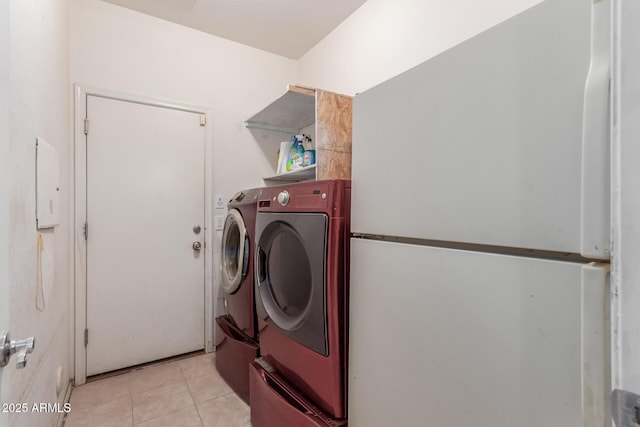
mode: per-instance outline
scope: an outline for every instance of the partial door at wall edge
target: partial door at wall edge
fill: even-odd
[[[87,306],[86,372],[88,376],[203,349],[205,345],[205,253],[204,249],[205,211],[205,123],[200,113],[100,96],[87,95],[86,150],[86,278]]]

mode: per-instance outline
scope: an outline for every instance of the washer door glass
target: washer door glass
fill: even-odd
[[[256,222],[256,282],[258,290],[257,309],[260,315],[273,325],[301,344],[321,354],[328,354],[326,339],[325,267],[326,263],[326,240],[328,217],[324,214],[259,213]]]
[[[249,257],[249,247],[247,234],[245,225],[240,212],[236,209],[231,209],[226,217],[222,239],[222,284],[225,292],[231,294],[237,291],[247,273]]]

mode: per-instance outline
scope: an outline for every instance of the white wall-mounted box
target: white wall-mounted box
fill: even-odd
[[[53,227],[59,224],[59,214],[60,168],[58,151],[40,138],[36,138],[36,218],[37,228],[40,229]]]

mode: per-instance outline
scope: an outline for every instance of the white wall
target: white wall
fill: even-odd
[[[295,83],[297,70],[295,61],[236,43],[97,0],[71,0],[71,82],[107,90],[207,107],[212,111],[213,165],[213,194],[224,194],[226,201],[238,190],[264,185],[260,177],[274,174],[277,140],[266,147],[259,146],[251,133],[241,123],[284,92],[288,83]],[[214,234],[214,296],[221,298],[218,283],[221,231]],[[223,210],[214,210],[214,215],[225,214]]]
[[[441,52],[532,6],[541,2],[541,0],[493,0],[486,2],[471,0],[369,0],[299,60],[299,84],[351,95],[361,92],[419,64]]]
[[[71,81],[103,89],[211,107],[213,115],[213,134],[215,154],[215,171],[216,191],[230,192],[245,187],[262,184],[260,177],[269,172],[271,167],[249,134],[241,125],[242,121],[284,92],[287,84],[292,83],[296,75],[296,62],[285,58],[97,0],[71,0]]]
[[[3,371],[2,402],[49,403],[62,402],[70,373],[69,293],[70,283],[69,234],[69,141],[69,101],[68,78],[69,73],[68,0],[29,1],[13,0],[9,2],[9,147],[2,146],[2,162],[9,158],[8,194],[1,189],[2,204],[9,203],[8,211],[10,228],[7,241],[3,235],[1,253],[9,247],[9,304],[10,330],[13,339],[36,336],[36,350],[29,356],[27,367],[22,370],[15,370],[15,357]],[[58,150],[61,161],[61,224],[54,229],[43,231],[42,275],[44,288],[51,290],[45,296],[45,308],[40,312],[36,307],[36,278],[37,234],[35,219],[35,137],[41,137]],[[59,413],[11,414],[6,421],[12,426],[49,426],[55,423]],[[60,393],[55,392],[58,367],[64,369],[63,380],[65,386]],[[8,184],[4,179],[5,169],[3,164],[3,186]]]
[[[10,176],[9,147],[9,104],[8,100],[9,90],[9,3],[3,0],[0,4],[0,331],[4,330],[9,327],[9,264],[8,260],[9,248],[9,203],[10,197],[8,185]],[[3,375],[8,370],[0,368],[0,402],[9,401],[8,376]],[[0,427],[6,427],[8,422],[7,417],[0,414]]]

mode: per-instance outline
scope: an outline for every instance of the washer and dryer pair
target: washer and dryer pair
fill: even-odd
[[[331,180],[291,184],[241,192],[231,200],[223,234],[223,285],[225,289],[225,314],[216,319],[225,336],[217,350],[216,365],[220,373],[238,395],[250,403],[252,424],[256,427],[307,426],[346,426],[347,404],[348,292],[351,182],[347,180]]]

